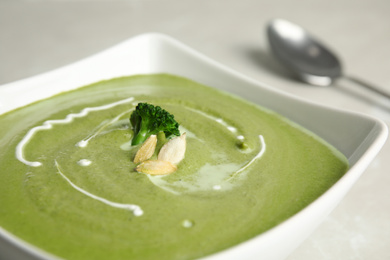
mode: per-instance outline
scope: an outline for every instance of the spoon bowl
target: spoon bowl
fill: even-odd
[[[280,19],[275,19],[269,23],[267,30],[269,40],[271,48],[276,57],[302,80],[310,84],[324,86],[330,85],[333,81],[342,75],[341,65],[339,59],[331,52],[319,41],[310,35],[300,27],[288,21]]]
[[[331,85],[338,78],[343,77],[357,84],[370,89],[375,92],[384,96],[390,98],[389,94],[361,80],[351,76],[347,76],[343,75],[341,62],[337,56],[327,47],[302,28],[286,20],[280,19],[274,19],[267,25],[267,35],[271,49],[277,59],[298,77],[302,81],[312,85],[325,86]]]

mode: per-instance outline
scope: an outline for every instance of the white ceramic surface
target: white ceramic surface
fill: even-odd
[[[243,97],[253,102],[269,108],[285,116],[307,128],[323,138],[343,152],[350,161],[351,168],[335,185],[314,202],[286,221],[265,233],[232,248],[205,258],[210,259],[283,259],[300,244],[329,213],[336,206],[380,150],[387,137],[387,127],[383,122],[364,115],[336,110],[311,103],[281,92],[263,84],[250,79],[202,55],[171,38],[160,34],[151,33],[138,36],[101,53],[66,67],[24,80],[0,86],[0,114],[43,98],[101,80],[126,75],[166,72],[183,76],[207,85],[225,90]],[[0,246],[6,255],[19,254],[18,250],[36,251],[0,229],[0,235],[6,240],[12,239],[11,244],[17,244],[16,248]],[[25,259],[32,258],[31,254],[25,254]],[[41,255],[38,251],[35,255]]]

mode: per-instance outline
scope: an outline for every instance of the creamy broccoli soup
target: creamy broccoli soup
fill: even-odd
[[[277,225],[302,209],[323,193],[344,174],[348,166],[346,157],[319,138],[279,115],[234,96],[180,77],[159,74],[124,77],[100,82],[35,103],[0,116],[0,226],[20,238],[54,255],[67,259],[194,259],[223,250],[255,236]],[[178,164],[175,172],[165,175],[152,175],[135,171],[137,165],[132,161],[140,145],[131,145],[133,132],[128,118],[139,102],[146,102],[169,111],[180,125],[179,131],[186,134],[185,158]],[[158,138],[165,138],[159,133]]]

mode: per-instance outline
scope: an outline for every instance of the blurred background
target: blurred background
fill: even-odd
[[[344,80],[340,80],[330,87],[313,87],[298,81],[274,59],[270,51],[264,28],[272,18],[283,18],[301,25],[330,46],[342,60],[345,73],[359,77],[390,93],[390,0],[330,0],[326,1],[312,0],[172,0],[108,0],[104,1],[82,0],[0,0],[0,85],[8,83],[55,69],[87,57],[121,42],[133,36],[147,32],[159,32],[171,36],[217,61],[254,79],[274,87],[320,104],[356,111],[380,118],[390,125],[390,101]],[[388,187],[390,183],[390,145],[388,141],[378,156],[342,202],[324,222],[287,260],[367,259],[374,260],[390,259],[390,191]]]

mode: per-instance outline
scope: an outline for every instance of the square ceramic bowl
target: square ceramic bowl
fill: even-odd
[[[159,34],[151,33],[137,36],[101,53],[71,65],[31,78],[0,86],[0,114],[50,96],[98,81],[115,77],[135,74],[168,73],[186,77],[203,84],[227,91],[275,111],[296,122],[320,136],[345,154],[350,164],[350,170],[325,193],[305,208],[284,222],[268,231],[236,246],[204,258],[208,260],[231,259],[284,259],[316,228],[340,201],[380,150],[387,137],[387,127],[383,122],[363,115],[338,110],[317,105],[283,93],[268,86],[250,79],[212,60],[169,37]],[[25,259],[49,259],[53,257],[20,240],[0,227],[0,258]]]

